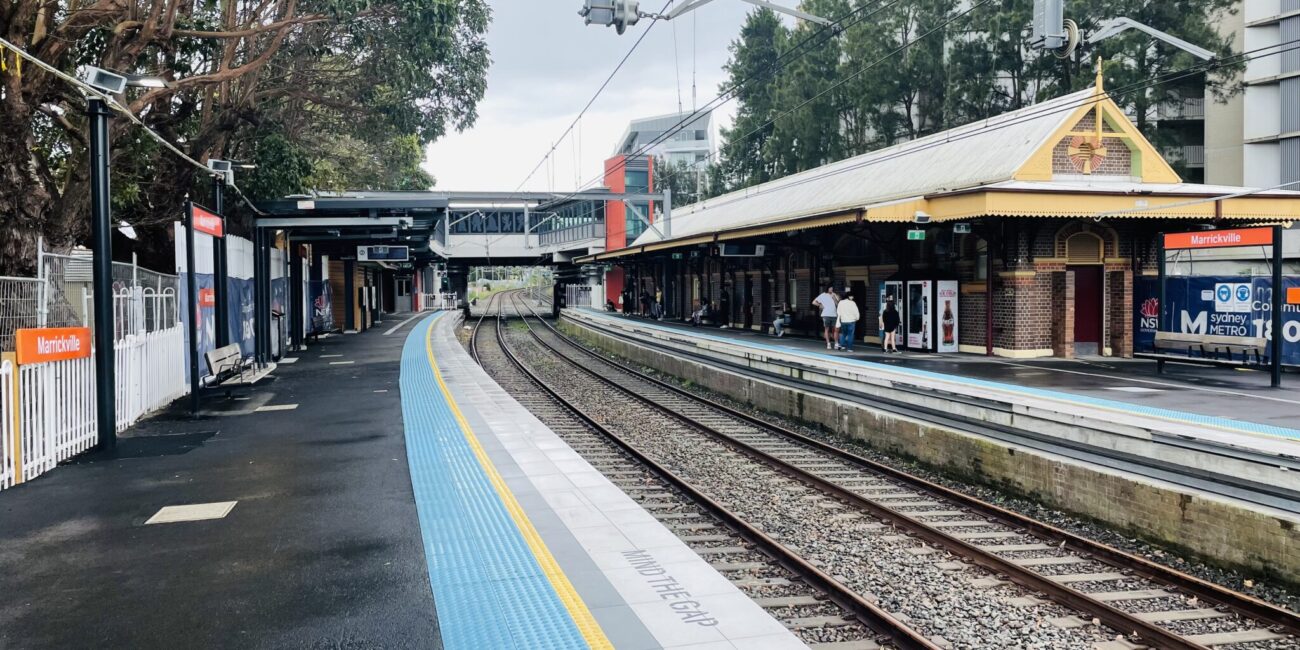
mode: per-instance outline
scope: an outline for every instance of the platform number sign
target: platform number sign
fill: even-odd
[[[1215,311],[1222,313],[1250,313],[1252,308],[1251,301],[1251,285],[1247,283],[1216,283],[1214,293]]]

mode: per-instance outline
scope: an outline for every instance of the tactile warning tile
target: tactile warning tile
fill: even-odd
[[[546,576],[480,464],[436,382],[425,346],[430,327],[442,314],[436,314],[421,321],[408,336],[403,352],[400,383],[408,460],[433,592],[445,649],[507,649],[588,648],[587,643]]]
[[[1146,406],[1131,403],[1045,389],[1041,389],[885,364],[813,351],[717,336],[691,331],[690,336],[694,338],[773,352],[832,360],[838,363],[883,369],[891,372],[923,378],[946,381],[1062,401],[1184,423],[1300,441],[1300,430],[1247,421]],[[635,327],[680,335],[683,330],[637,321]],[[602,314],[592,311],[583,314],[601,319],[614,320]],[[627,321],[615,320],[619,324]]]

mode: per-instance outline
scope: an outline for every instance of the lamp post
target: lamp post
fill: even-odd
[[[116,445],[116,396],[112,276],[112,223],[109,166],[110,159],[109,121],[113,114],[103,96],[89,95],[87,99],[87,112],[89,123],[89,162],[91,202],[93,258],[92,266],[95,370],[98,447],[111,451]],[[121,94],[127,87],[164,87],[168,82],[160,78],[121,75],[94,67],[88,67],[83,79],[87,84],[107,95]]]

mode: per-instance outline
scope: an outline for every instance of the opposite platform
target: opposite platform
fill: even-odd
[[[512,398],[475,364],[454,336],[459,317],[440,314],[422,320],[410,333],[402,357],[402,396],[409,464],[443,641],[447,648],[799,648],[805,646]],[[654,567],[646,568],[645,557],[654,558]]]

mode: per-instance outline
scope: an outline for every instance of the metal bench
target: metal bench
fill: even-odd
[[[204,356],[209,370],[210,376],[204,379],[204,386],[209,387],[240,385],[246,384],[245,373],[252,365],[243,358],[240,346],[236,344],[230,344],[206,352]]]
[[[1167,332],[1156,332],[1155,337],[1155,352],[1134,353],[1135,357],[1157,360],[1157,371],[1162,374],[1166,361],[1228,367],[1237,367],[1251,365],[1263,365],[1268,341],[1263,337],[1245,337]]]

